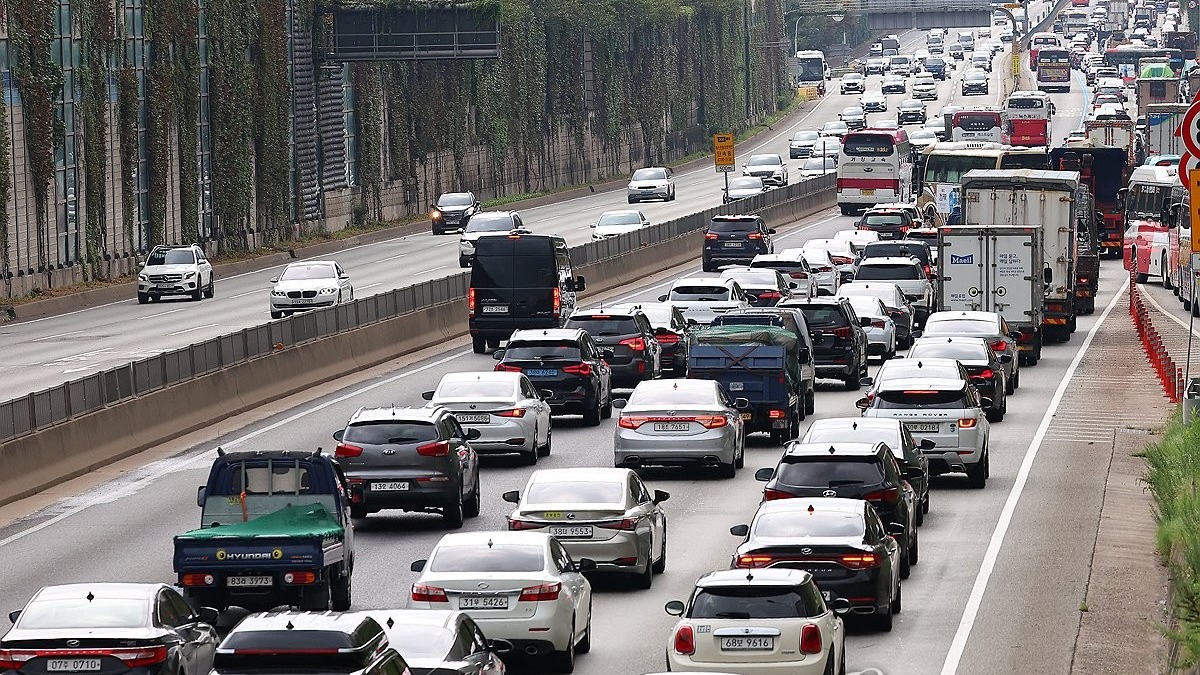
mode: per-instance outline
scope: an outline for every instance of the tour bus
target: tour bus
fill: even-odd
[[[1037,59],[1037,86],[1039,91],[1071,92],[1071,74],[1070,51],[1060,47],[1044,47],[1039,51]]]
[[[938,222],[951,212],[958,203],[959,188],[962,176],[972,169],[1047,169],[1049,160],[1046,147],[1013,147],[997,143],[977,142],[950,142],[937,142],[924,149],[918,158],[917,174],[921,177],[918,205],[928,224]]]
[[[1054,106],[1048,94],[1040,91],[1022,91],[1018,90],[1009,95],[1004,104],[1004,116],[1007,121],[1002,139],[1003,143],[1016,146],[1046,146],[1049,142],[1050,119],[1054,111]]]
[[[908,202],[912,199],[914,175],[912,149],[905,129],[876,129],[868,128],[847,133],[843,138],[838,164],[836,184],[838,205],[845,216],[880,203]]]
[[[806,50],[796,52],[797,81],[802,86],[817,86],[823,90],[825,83],[829,78],[830,71],[823,52],[816,50]]]
[[[1125,84],[1134,83],[1139,73],[1139,61],[1148,58],[1166,58],[1172,69],[1178,72],[1183,72],[1184,61],[1182,53],[1179,49],[1142,47],[1129,44],[1105,50],[1105,65],[1116,66]]]
[[[954,113],[952,120],[951,140],[958,141],[993,142],[1001,143],[1004,130],[1003,109],[995,106],[987,106],[962,110]]]
[[[1136,271],[1138,283],[1143,283],[1151,276],[1163,275],[1171,268],[1168,259],[1168,224],[1163,218],[1170,213],[1172,205],[1182,201],[1183,186],[1179,178],[1177,166],[1142,166],[1134,169],[1124,194],[1126,228],[1123,242],[1124,266],[1127,271]]]
[[[1168,274],[1163,280],[1163,285],[1174,288],[1185,310],[1190,311],[1193,316],[1200,316],[1200,304],[1196,303],[1197,280],[1197,270],[1192,267],[1190,204],[1190,197],[1187,189],[1180,189],[1180,200],[1172,205],[1172,226],[1168,228],[1169,246],[1168,264],[1169,268]]]
[[[1050,32],[1038,32],[1033,35],[1028,49],[1029,53],[1029,69],[1036,72],[1037,66],[1036,60],[1039,52],[1043,47],[1057,47],[1061,46],[1057,34]]]

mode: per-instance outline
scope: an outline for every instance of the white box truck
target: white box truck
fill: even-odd
[[[1183,116],[1191,105],[1184,103],[1158,103],[1148,105],[1146,115],[1147,133],[1146,151],[1148,155],[1182,155],[1184,151],[1182,138],[1175,135],[1175,129],[1181,125]]]
[[[1076,280],[1075,268],[1077,220],[1075,198],[1080,183],[1079,172],[1015,169],[1011,170],[972,170],[962,177],[963,224],[979,226],[1015,226],[1036,227],[1042,230],[1042,264],[1044,285],[1043,326],[1042,335],[1047,340],[1068,341],[1076,326],[1075,288]]]
[[[939,263],[938,306],[943,311],[979,311],[1000,313],[1012,329],[1022,332],[1018,341],[1022,365],[1035,365],[1041,356],[1043,311],[1042,232],[1037,227],[959,225],[940,228],[939,233]]]

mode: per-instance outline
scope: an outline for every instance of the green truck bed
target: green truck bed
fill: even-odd
[[[221,538],[296,537],[337,537],[343,535],[343,528],[334,516],[321,504],[306,504],[295,506],[288,506],[250,521],[197,529],[177,535],[176,539],[201,540]]]

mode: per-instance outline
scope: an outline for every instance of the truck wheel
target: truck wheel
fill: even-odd
[[[327,581],[319,585],[308,587],[301,591],[301,597],[298,603],[299,609],[303,611],[327,611],[330,607],[331,592],[330,591],[330,582]]]
[[[1165,251],[1161,259],[1160,268],[1162,279],[1162,287],[1169,290],[1173,288],[1174,286],[1171,281],[1170,275],[1167,263],[1167,257]]]
[[[1067,328],[1067,332],[1068,334],[1066,339],[1069,340],[1070,338],[1070,333],[1076,332],[1077,328],[1077,315],[1072,315],[1069,321]]]
[[[332,600],[332,609],[335,611],[347,611],[351,608],[352,600],[352,579],[351,574],[347,573],[333,580],[333,587],[331,592]]]
[[[364,519],[367,517],[369,512],[365,506],[355,505],[351,505],[350,509],[351,519]]]

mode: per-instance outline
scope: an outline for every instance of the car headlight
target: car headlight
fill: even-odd
[[[275,297],[286,297],[286,291],[276,290],[272,290],[271,295]]]
[[[324,288],[319,290],[319,294],[324,295],[328,295],[337,293],[339,289],[335,288]]]
[[[441,218],[443,214],[439,209],[435,208],[430,211],[430,217],[435,220]]]
[[[185,279],[189,279],[195,276],[196,276],[196,272],[192,271],[194,272],[187,272],[184,276]]]
[[[148,281],[148,278],[146,274],[139,273],[138,276],[139,281]]]

